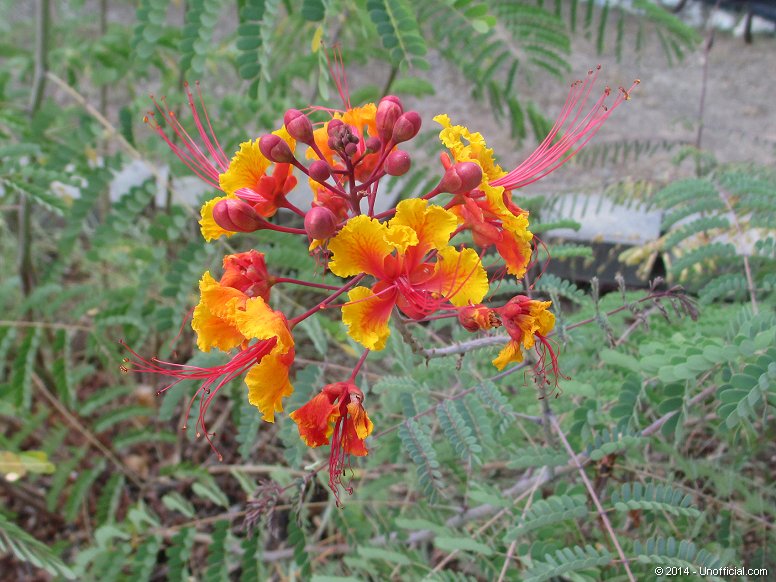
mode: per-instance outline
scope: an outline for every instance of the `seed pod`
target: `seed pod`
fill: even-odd
[[[397,144],[407,141],[415,137],[420,130],[422,121],[420,116],[416,111],[411,111],[401,115],[397,120],[393,128],[392,137],[392,141]]]
[[[437,188],[439,192],[446,192],[454,194],[462,194],[476,188],[480,185],[483,176],[481,167],[477,163],[471,162],[459,162],[448,168],[439,184]]]
[[[337,220],[332,211],[325,207],[314,207],[306,213],[304,220],[304,225],[306,233],[313,239],[328,239],[336,232]]]
[[[314,142],[314,132],[312,124],[307,116],[297,109],[288,109],[284,115],[284,124],[289,135],[300,142],[310,145]]]
[[[253,232],[263,228],[263,221],[251,205],[244,201],[236,198],[220,200],[213,208],[213,219],[220,227],[228,231],[235,232]]]
[[[406,173],[411,168],[411,159],[407,151],[395,150],[388,155],[384,163],[384,169],[387,174],[393,176],[400,176]]]
[[[259,144],[260,150],[265,157],[271,161],[277,163],[292,163],[295,159],[293,153],[288,145],[283,139],[276,135],[272,134],[261,136]]]

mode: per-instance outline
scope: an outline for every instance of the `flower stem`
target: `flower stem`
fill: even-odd
[[[359,360],[358,360],[348,381],[353,383],[357,375],[365,362],[370,351],[369,349],[365,349]]]
[[[313,308],[294,318],[289,321],[289,327],[293,328],[302,321],[321,310],[326,308],[331,302],[343,293],[352,288],[366,276],[365,273],[357,276],[349,282],[340,288],[331,295],[319,303]]]
[[[274,277],[274,283],[287,283],[317,288],[331,290],[339,290],[340,287],[321,283],[317,283],[290,278],[282,277]]]

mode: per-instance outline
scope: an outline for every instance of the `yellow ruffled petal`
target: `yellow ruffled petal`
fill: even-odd
[[[447,246],[451,235],[457,227],[458,220],[454,214],[437,205],[429,205],[428,201],[416,198],[401,201],[397,206],[396,215],[389,221],[389,228],[393,229],[399,226],[407,226],[416,232],[418,241],[417,245],[422,248],[422,253],[431,248],[440,249]]]
[[[497,357],[492,360],[493,365],[500,371],[507,365],[511,363],[518,363],[523,361],[523,354],[518,343],[514,341],[509,341],[502,349]]]
[[[334,116],[340,119],[346,124],[354,126],[360,131],[366,130],[369,136],[377,135],[376,120],[376,112],[377,108],[374,103],[369,103],[359,107],[352,108],[339,115]]]
[[[377,277],[382,273],[385,258],[392,253],[395,246],[388,241],[388,226],[363,214],[350,219],[340,232],[330,240],[328,248],[333,253],[329,263],[329,268],[336,276],[345,277],[366,273]]]
[[[232,158],[228,170],[219,176],[219,184],[222,190],[228,194],[233,194],[241,188],[255,189],[261,177],[265,174],[270,162],[261,152],[259,148],[259,139],[241,143],[240,148]]]
[[[193,313],[192,328],[197,334],[197,346],[202,351],[209,351],[214,348],[227,352],[238,346],[246,339],[232,321],[231,317],[245,299],[245,295],[236,289],[221,286],[207,271],[200,280],[200,300]]]
[[[287,322],[283,314],[270,308],[261,297],[255,297],[247,300],[243,310],[237,310],[232,317],[235,325],[246,338],[259,339],[266,339],[277,338],[277,344],[271,353],[275,354],[284,354],[293,348],[294,344],[293,336],[289,330]]]
[[[496,249],[504,261],[508,273],[517,277],[522,277],[525,273],[531,258],[532,250],[530,243],[520,236],[508,230],[504,230],[496,242]]]
[[[448,246],[438,251],[434,272],[429,285],[429,290],[434,290],[446,298],[455,306],[464,306],[470,303],[480,303],[487,293],[489,288],[487,274],[476,251],[470,248],[459,251],[453,247]]]
[[[364,287],[356,287],[348,293],[349,303],[342,307],[342,315],[343,323],[348,326],[348,333],[351,338],[370,350],[378,351],[383,349],[390,334],[389,321],[396,297],[395,291],[386,292],[381,295],[375,295],[371,289]]]
[[[251,368],[245,378],[245,382],[249,390],[248,395],[249,403],[257,407],[261,412],[263,421],[274,422],[274,414],[283,411],[282,399],[289,396],[293,393],[293,387],[289,379],[289,369],[293,360],[293,356],[271,353],[263,357],[260,362]]]
[[[236,233],[224,229],[216,223],[213,217],[213,209],[218,202],[230,198],[235,198],[231,195],[214,198],[205,203],[202,207],[200,212],[201,218],[199,222],[201,232],[204,239],[208,242],[219,238],[224,235],[230,237]]]
[[[404,253],[408,247],[418,245],[419,241],[417,233],[410,227],[397,224],[389,227],[385,235],[386,241],[399,251],[399,253]]]
[[[433,120],[444,127],[440,133],[440,140],[451,152],[456,162],[473,161],[480,165],[483,171],[483,177],[482,184],[485,185],[507,174],[494,160],[493,149],[487,148],[485,140],[479,132],[472,132],[466,127],[459,125],[452,125],[449,116],[445,114],[434,116]]]

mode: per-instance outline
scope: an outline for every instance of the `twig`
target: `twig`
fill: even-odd
[[[630,568],[629,562],[619,542],[609,519],[587,475],[559,425],[555,416],[551,414],[550,418],[553,428],[563,444],[578,472],[591,498],[621,560],[630,581],[635,582],[636,580]]]

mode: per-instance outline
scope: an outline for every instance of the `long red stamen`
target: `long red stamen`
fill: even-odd
[[[262,340],[240,351],[227,364],[211,367],[203,367],[167,362],[155,358],[147,359],[139,355],[122,340],[119,342],[135,357],[131,362],[133,372],[148,373],[174,378],[174,381],[156,392],[158,396],[185,380],[203,380],[202,384],[190,399],[185,418],[189,417],[194,401],[199,397],[200,401],[198,418],[196,423],[197,435],[204,434],[214,452],[222,459],[211,438],[212,434],[208,433],[205,421],[206,412],[212,400],[221,388],[246,372],[251,367],[256,364],[276,346],[277,338]]]
[[[586,80],[574,82],[559,116],[550,132],[539,146],[523,163],[503,177],[491,182],[491,186],[502,186],[507,190],[519,188],[535,182],[561,166],[574,156],[594,136],[611,113],[624,101],[629,99],[630,91],[640,82],[636,80],[629,90],[621,88],[612,104],[607,107],[604,103],[612,91],[607,87],[596,101],[593,107],[586,115],[582,116],[583,109],[589,97],[601,66],[594,71],[590,71]],[[565,125],[569,127],[555,143],[553,143]]]

